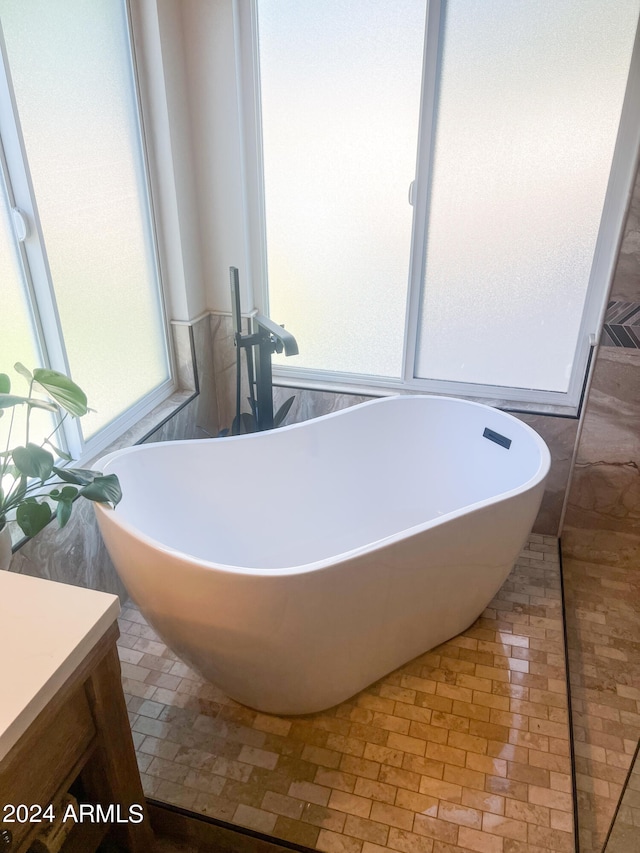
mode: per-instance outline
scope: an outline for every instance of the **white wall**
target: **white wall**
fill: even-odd
[[[194,160],[193,167],[197,176],[197,190],[206,304],[209,310],[230,312],[229,279],[229,266],[238,266],[243,286],[242,305],[244,311],[250,310],[248,291],[247,249],[245,239],[241,138],[237,96],[237,83],[232,0],[181,0],[180,5],[183,24],[186,62],[186,80],[190,105]]]
[[[169,320],[192,320],[207,310],[230,311],[228,266],[239,266],[242,281],[246,284],[240,137],[236,92],[232,0],[134,0],[132,11],[157,220],[161,260],[167,296]],[[246,292],[243,296],[243,310],[252,309]]]
[[[202,313],[206,306],[201,259],[196,190],[196,178],[192,168],[193,161],[189,109],[184,57],[185,53],[179,3],[174,0],[135,0],[131,6],[135,47],[153,192],[153,200],[158,230],[158,241],[169,319],[186,321]]]

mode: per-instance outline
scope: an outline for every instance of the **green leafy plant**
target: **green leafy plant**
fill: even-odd
[[[79,497],[116,506],[122,496],[117,475],[104,475],[100,472],[56,464],[57,458],[69,463],[72,458],[53,443],[53,439],[67,417],[80,418],[89,411],[85,392],[66,375],[49,369],[37,368],[31,372],[20,363],[15,363],[15,371],[28,382],[28,396],[11,394],[11,380],[7,374],[0,373],[0,417],[10,417],[6,449],[0,452],[0,532],[12,516],[26,536],[35,536],[55,515],[60,527],[64,527],[70,518],[74,500]],[[39,444],[30,440],[30,419],[34,409],[46,410],[54,414],[58,423],[48,436]],[[10,447],[16,409],[26,407],[24,444]]]
[[[251,412],[242,412],[239,419],[235,417],[231,427],[220,430],[217,437],[224,437],[230,435],[237,435],[241,434],[254,433],[258,431],[258,422],[255,401],[248,397],[247,399],[252,410]],[[274,429],[282,425],[295,399],[295,395],[287,399],[274,414],[273,425]]]

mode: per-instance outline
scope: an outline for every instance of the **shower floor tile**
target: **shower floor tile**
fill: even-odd
[[[503,588],[478,620],[465,633],[420,656],[334,709],[302,717],[274,717],[240,706],[181,662],[159,639],[133,604],[127,602],[119,622],[123,682],[145,794],[149,797],[327,853],[459,853],[571,853],[573,849],[573,811],[558,545],[556,538],[533,534]]]

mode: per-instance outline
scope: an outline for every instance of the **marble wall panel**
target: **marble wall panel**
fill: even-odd
[[[559,532],[561,517],[571,470],[571,465],[579,423],[577,419],[525,414],[517,414],[516,417],[529,425],[545,440],[551,454],[551,465],[540,510],[533,527],[534,532],[557,536]]]
[[[274,410],[278,409],[289,397],[294,396],[294,401],[284,423],[287,424],[300,422],[359,404],[376,398],[370,396],[356,395],[286,387],[274,387]]]
[[[213,347],[210,332],[210,319],[208,314],[191,323],[173,323],[174,349],[177,362],[177,374],[180,390],[162,405],[166,408],[166,414],[159,408],[136,424],[133,432],[129,432],[120,438],[117,447],[129,446],[133,444],[186,439],[207,438],[217,435],[219,427],[213,363]]]
[[[603,334],[603,342],[611,345],[600,347],[597,353],[592,384],[583,414],[583,424],[569,493],[567,497],[565,524],[568,528],[594,528],[638,535],[640,527],[640,349],[619,345],[619,341],[607,340],[606,325]],[[640,170],[637,175],[627,216],[610,296],[610,310],[617,303],[640,303]]]
[[[123,602],[127,595],[107,552],[99,532],[92,505],[88,501],[80,500],[75,503],[72,516],[66,527],[60,530],[54,520],[36,536],[26,541],[22,547],[13,554],[10,571],[118,594]]]
[[[198,396],[184,409],[179,412],[146,440],[155,441],[198,438],[208,438],[217,435],[220,428],[215,383],[213,353],[213,344],[210,327],[210,316],[206,314],[192,323],[172,323],[179,386],[181,390],[198,391]]]
[[[584,563],[590,563],[613,567],[619,569],[637,568],[640,563],[640,537],[631,533],[622,533],[599,528],[587,528],[572,527],[565,525],[562,534],[562,554]]]
[[[211,315],[206,315],[192,326],[195,360],[197,372],[199,395],[197,399],[196,432],[192,437],[207,437],[216,436],[221,428],[217,400],[214,361],[213,341],[211,333]]]
[[[638,351],[607,347],[599,350],[576,458],[572,484],[567,504],[565,525],[583,528],[596,528],[636,534],[640,533],[640,361]]]
[[[188,390],[195,390],[197,386],[196,370],[193,357],[192,332],[188,323],[174,321],[170,323],[177,383],[179,389]]]
[[[640,836],[640,758],[637,751],[631,768],[626,788],[624,792],[605,848],[603,853],[632,853],[637,849]]]
[[[640,302],[640,172],[638,172],[629,208],[612,287],[610,298],[625,302]]]
[[[213,371],[219,429],[230,429],[236,413],[236,349],[234,339],[234,331],[231,317],[226,315],[210,314],[210,331],[212,343]],[[247,402],[248,388],[246,361],[243,356],[241,375],[241,411],[249,411],[249,406]],[[248,325],[245,319],[244,324],[244,333],[248,332]]]

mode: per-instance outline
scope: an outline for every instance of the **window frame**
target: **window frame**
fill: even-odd
[[[282,385],[364,394],[431,393],[467,397],[491,402],[495,405],[534,413],[576,416],[579,412],[592,352],[601,329],[637,168],[640,145],[640,20],[637,26],[619,126],[585,300],[569,386],[567,392],[549,391],[419,378],[414,376],[419,332],[420,302],[426,255],[427,221],[435,124],[436,87],[443,35],[443,7],[447,0],[427,0],[422,85],[416,165],[412,194],[413,214],[403,349],[403,373],[399,379],[369,375],[342,373],[274,364],[274,382]],[[245,261],[253,300],[262,313],[269,314],[264,185],[262,148],[257,0],[233,0],[233,15],[240,136],[243,150],[244,218],[247,249]]]
[[[41,365],[68,374],[70,370],[65,348],[64,336],[56,303],[55,290],[47,258],[46,244],[37,208],[37,200],[31,180],[25,146],[22,137],[18,110],[11,80],[11,71],[2,28],[0,23],[0,169],[8,191],[10,206],[18,210],[27,224],[28,232],[24,241],[15,235],[21,262],[34,337],[42,358]],[[142,94],[130,0],[122,0],[133,89],[132,93],[140,147],[135,155],[142,164],[140,204],[146,213],[144,227],[149,239],[148,251],[161,321],[162,344],[165,352],[168,377],[140,400],[112,419],[88,439],[84,438],[81,423],[76,419],[65,419],[60,428],[59,442],[78,464],[86,463],[176,391],[177,387],[173,351],[160,258],[157,215],[153,195],[153,182],[146,136]]]

